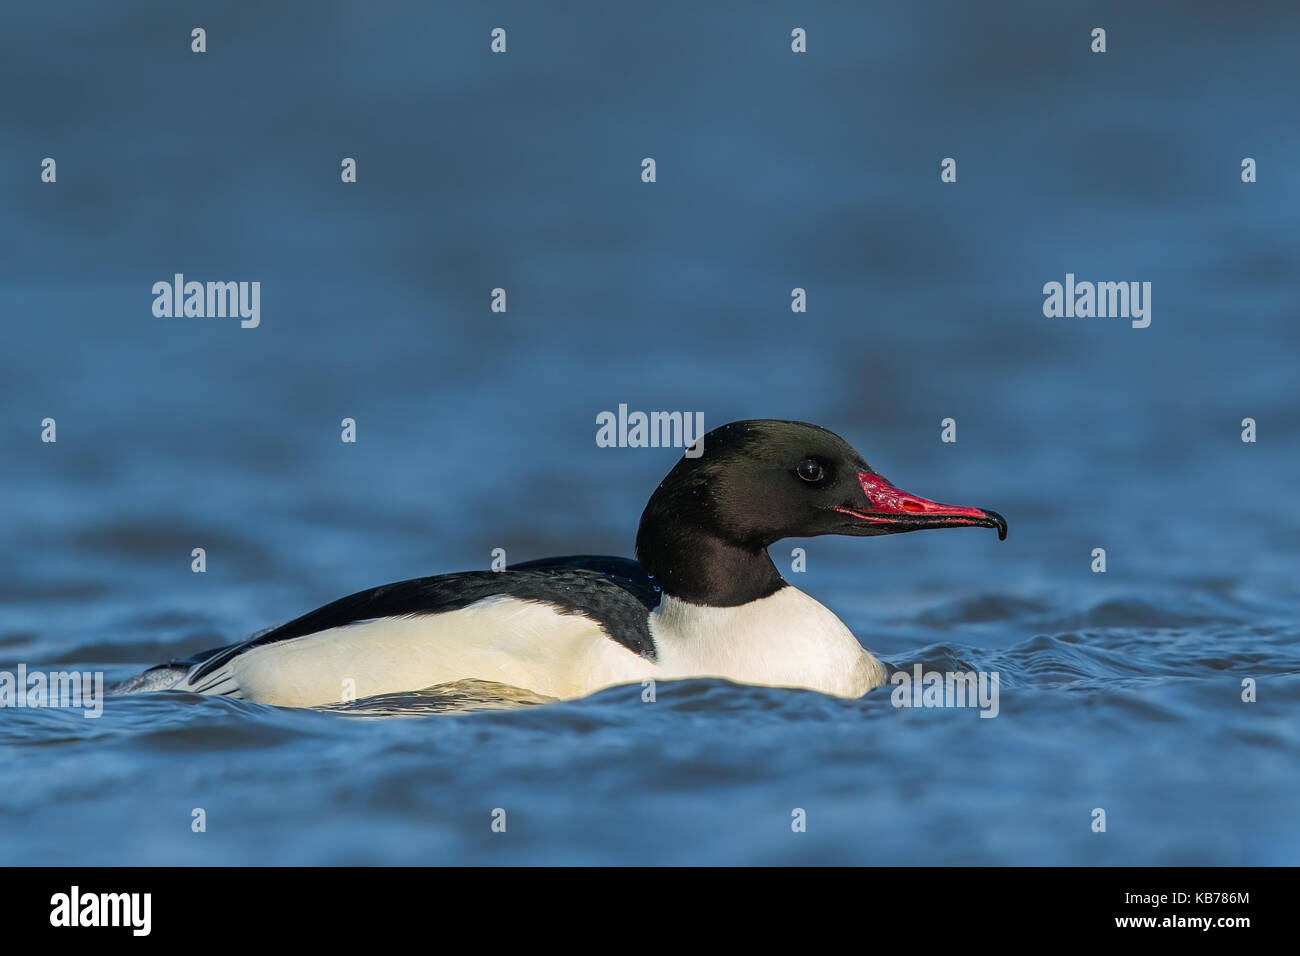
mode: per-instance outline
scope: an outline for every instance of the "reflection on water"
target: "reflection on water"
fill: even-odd
[[[433,686],[417,692],[377,695],[369,698],[328,706],[320,709],[356,715],[371,716],[407,716],[438,713],[467,713],[482,710],[519,708],[552,702],[557,700],[525,689],[489,681],[477,680],[465,680]]]

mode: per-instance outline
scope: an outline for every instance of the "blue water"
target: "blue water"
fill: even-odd
[[[898,485],[928,497],[997,508],[1011,523],[1007,542],[984,530],[781,543],[778,566],[804,546],[808,570],[786,577],[837,612],[869,648],[896,667],[1000,672],[1000,712],[895,708],[883,691],[857,701],[707,681],[608,690],[582,701],[481,711],[437,694],[405,715],[300,710],[170,694],[111,700],[98,721],[69,710],[0,710],[0,862],[87,864],[497,863],[1292,863],[1300,862],[1300,640],[1296,494],[1298,203],[1295,6],[1257,4],[1248,16],[1221,4],[822,4],[593,4],[210,4],[183,13],[160,1],[6,9],[0,40],[0,316],[0,670],[90,668],[118,680],[166,658],[233,641],[353,590],[403,578],[558,553],[630,553],[640,507],[675,458],[673,450],[597,448],[594,416],[613,408],[701,410],[709,427],[740,417],[797,418],[834,428]],[[180,271],[192,279],[261,281],[261,321],[154,318],[150,286]],[[1043,317],[1042,284],[1077,278],[1152,282],[1152,323]],[[1089,53],[1091,27],[1107,27],[1109,52]],[[939,160],[957,158],[958,183],[939,183]],[[341,157],[358,159],[358,183],[339,182]],[[789,52],[792,27],[808,29],[808,54]],[[193,26],[207,28],[208,53],[188,51]],[[508,29],[508,53],[488,52],[495,26]],[[791,288],[807,289],[808,313],[790,312]],[[1240,182],[1244,156],[1258,161],[1258,183]],[[644,156],[657,159],[657,183],[639,181]],[[45,156],[57,159],[57,183],[39,182]],[[508,312],[489,311],[496,286],[508,289]],[[358,442],[340,442],[342,418],[356,419]],[[194,547],[207,549],[207,573],[190,572]],[[57,420],[57,443],[40,442],[43,418]],[[957,443],[939,441],[945,417],[957,419]],[[1258,442],[1240,441],[1244,417],[1257,420]]]

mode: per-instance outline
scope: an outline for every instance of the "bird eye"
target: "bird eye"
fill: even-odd
[[[799,477],[804,480],[810,482],[816,482],[821,480],[824,476],[824,469],[820,462],[813,459],[806,459],[797,466],[796,471]]]

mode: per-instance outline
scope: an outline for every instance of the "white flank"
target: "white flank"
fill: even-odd
[[[652,678],[660,680],[714,677],[750,684],[809,689],[836,696],[857,697],[885,682],[885,670],[831,611],[801,591],[788,586],[766,598],[729,609],[697,606],[666,597],[649,617],[659,661],[648,661],[609,638],[597,623],[581,615],[562,613],[548,605],[504,596],[489,598],[457,611],[360,622],[247,650],[204,679],[203,687],[219,693],[235,687],[240,698],[276,705],[310,707],[385,694],[408,692],[462,680],[493,681],[561,699],[581,698],[609,686]]]
[[[360,622],[252,649],[235,657],[226,666],[244,699],[285,706],[317,706],[384,694],[414,691],[440,684],[469,679],[491,681],[527,689],[546,696],[568,699],[582,696],[601,686],[633,679],[637,662],[649,664],[608,638],[594,622],[579,615],[561,614],[550,606],[502,596],[485,599],[458,611]],[[630,670],[627,676],[620,674],[619,664]]]
[[[810,596],[789,585],[768,597],[739,606],[719,608],[689,604],[667,596],[651,616],[652,630],[660,653],[656,676],[662,679],[713,676],[749,684],[810,689],[836,696],[856,698],[886,681],[885,667],[861,645],[839,618]]]

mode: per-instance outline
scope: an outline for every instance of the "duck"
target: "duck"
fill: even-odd
[[[545,698],[570,701],[622,684],[703,678],[857,698],[886,683],[887,669],[830,609],[783,579],[767,550],[781,539],[837,535],[861,537],[960,527],[991,528],[1004,540],[1008,523],[989,509],[943,504],[903,491],[875,471],[842,437],[820,426],[798,421],[757,419],[732,422],[710,431],[682,456],[650,496],[635,536],[635,558],[583,555],[539,559],[493,569],[441,574],[381,585],[343,597],[246,640],[158,665],[117,687],[119,694],[166,690],[231,697],[284,707],[322,707],[384,695],[418,692],[466,681],[505,685]]]

